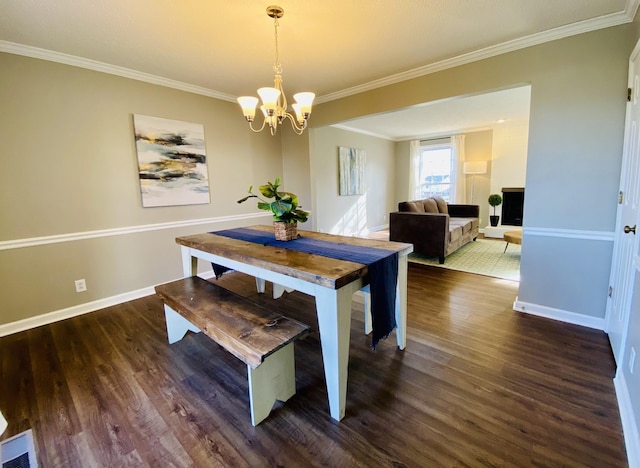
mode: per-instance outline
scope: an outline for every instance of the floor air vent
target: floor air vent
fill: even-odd
[[[5,440],[0,443],[0,451],[2,468],[37,468],[37,461],[35,455],[35,450],[33,440],[32,431],[28,430],[15,436]]]

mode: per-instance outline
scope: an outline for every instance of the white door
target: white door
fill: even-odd
[[[634,231],[638,218],[640,199],[640,41],[631,55],[629,73],[630,100],[627,107],[623,156],[620,184],[620,195],[617,213],[616,228],[606,321],[607,330],[616,362],[620,367],[629,317],[635,270],[634,259],[637,253],[636,235]]]

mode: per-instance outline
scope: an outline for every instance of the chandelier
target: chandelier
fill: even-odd
[[[257,106],[259,99],[253,96],[243,96],[236,98],[242,109],[244,116],[253,132],[261,132],[268,124],[271,135],[275,135],[278,127],[285,119],[289,119],[295,134],[301,135],[306,128],[315,94],[311,92],[301,92],[294,95],[295,103],[291,105],[294,111],[295,115],[287,111],[288,107],[287,100],[282,87],[282,67],[279,61],[278,34],[279,18],[283,18],[284,10],[279,6],[269,6],[266,10],[267,15],[274,19],[275,43],[275,60],[273,68],[275,74],[274,81],[274,87],[260,87],[257,92],[262,102],[260,108],[264,117],[262,125],[258,130],[253,127]]]

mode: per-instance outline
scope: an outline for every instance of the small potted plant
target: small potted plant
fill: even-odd
[[[496,227],[497,226],[499,221],[499,217],[495,213],[496,206],[498,206],[502,203],[502,199],[501,195],[497,194],[491,194],[488,198],[488,202],[493,208],[493,215],[490,216],[490,223],[492,227]]]
[[[265,185],[259,186],[259,192],[267,199],[275,199],[272,201],[268,201],[253,193],[253,186],[249,186],[249,195],[237,201],[237,203],[242,203],[251,198],[258,198],[257,208],[264,210],[271,211],[273,215],[275,236],[277,240],[287,241],[297,238],[297,222],[306,222],[310,213],[301,209],[299,205],[297,196],[294,193],[278,191],[280,180],[278,176],[273,183],[269,182]]]

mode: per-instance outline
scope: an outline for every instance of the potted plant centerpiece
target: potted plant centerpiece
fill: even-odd
[[[488,202],[493,208],[493,215],[490,216],[490,223],[492,227],[496,227],[498,224],[499,218],[500,217],[495,214],[495,210],[496,206],[498,206],[502,203],[502,199],[501,195],[497,194],[491,194],[488,198]]]
[[[301,209],[298,203],[298,197],[294,194],[289,192],[277,191],[280,184],[280,180],[278,176],[273,183],[269,182],[265,185],[259,186],[259,192],[267,199],[275,199],[272,201],[268,201],[253,193],[253,186],[249,186],[249,195],[237,201],[237,203],[242,203],[251,198],[258,198],[257,208],[272,212],[274,221],[274,230],[276,239],[286,241],[297,238],[297,222],[306,222],[310,213]]]

